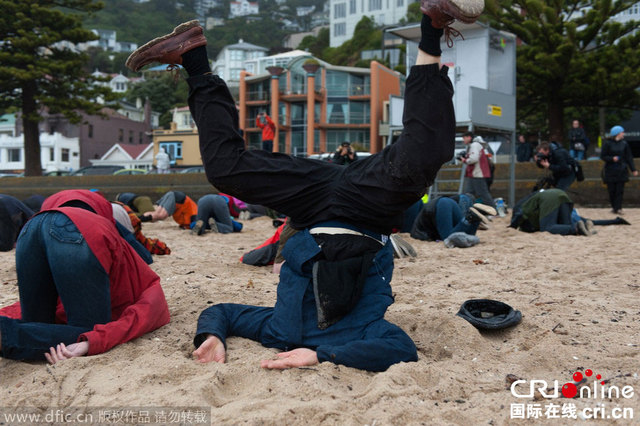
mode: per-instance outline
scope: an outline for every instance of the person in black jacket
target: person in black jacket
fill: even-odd
[[[638,172],[635,167],[631,150],[628,144],[624,139],[624,129],[618,125],[611,128],[610,133],[610,138],[604,143],[601,153],[601,158],[605,163],[603,173],[603,180],[606,184],[608,189],[610,202],[612,207],[612,212],[616,214],[622,214],[622,206],[624,186],[629,179],[628,168],[632,171],[633,176],[638,176]]]
[[[357,160],[358,158],[356,153],[351,147],[350,142],[343,142],[334,154],[332,161],[333,163],[341,165],[347,165]]]
[[[538,145],[535,161],[538,167],[544,168],[551,171],[554,179],[554,187],[566,191],[571,185],[575,181],[576,177],[574,170],[574,160],[565,149],[559,146],[554,142],[543,142]]]
[[[531,144],[526,140],[525,136],[521,134],[518,138],[518,141],[516,154],[516,158],[518,162],[529,162],[533,155],[533,148]]]

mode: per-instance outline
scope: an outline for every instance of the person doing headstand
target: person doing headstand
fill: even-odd
[[[263,307],[235,304],[220,304],[209,307],[200,315],[194,340],[194,358],[200,362],[224,362],[226,355],[225,341],[230,335],[250,338],[268,347],[284,350],[276,359],[262,361],[261,367],[278,369],[313,365],[324,361],[372,371],[381,371],[398,362],[417,361],[416,345],[403,330],[384,319],[385,311],[394,302],[390,284],[393,270],[393,255],[388,235],[398,224],[403,212],[423,196],[442,164],[454,157],[455,121],[452,99],[453,89],[447,74],[448,67],[440,65],[440,39],[446,26],[456,18],[472,23],[482,11],[483,1],[459,2],[436,0],[423,3],[422,37],[416,63],[406,82],[404,129],[398,141],[379,153],[346,166],[259,150],[247,150],[238,130],[238,113],[225,81],[211,73],[205,47],[206,41],[197,20],[182,24],[170,34],[151,41],[130,56],[126,64],[134,71],[151,62],[181,64],[189,74],[189,108],[199,129],[200,149],[208,180],[218,189],[248,203],[264,205],[290,217],[291,226],[300,231],[286,241],[282,254],[285,260],[281,268],[275,307]]]

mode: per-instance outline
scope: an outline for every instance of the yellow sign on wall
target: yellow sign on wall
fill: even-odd
[[[501,117],[502,115],[502,108],[498,106],[494,105],[488,105],[488,114],[494,116]]]

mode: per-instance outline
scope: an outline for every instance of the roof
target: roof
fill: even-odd
[[[267,56],[260,58],[262,60],[272,58],[279,58],[294,57],[306,55],[304,56],[310,56],[310,53],[302,50],[291,50],[293,51],[289,51]]]
[[[107,159],[117,150],[122,151],[127,155],[133,160],[139,159],[140,158],[153,147],[153,143],[145,144],[122,144],[116,143],[101,157],[101,161]]]
[[[226,49],[245,50],[251,50],[268,51],[269,49],[249,43],[245,42],[241,39],[240,39],[238,43],[230,45],[225,46]]]
[[[130,155],[132,159],[135,159],[141,154],[148,148],[149,144],[119,144],[120,147]]]
[[[0,126],[6,126],[11,125],[11,126],[15,125],[16,119],[16,118],[15,114],[4,114],[0,116]]]

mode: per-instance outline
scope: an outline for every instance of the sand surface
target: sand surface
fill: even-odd
[[[511,404],[540,405],[542,424],[571,424],[579,420],[544,418],[547,404],[575,404],[578,409],[605,405],[607,416],[614,407],[631,407],[635,420],[618,420],[617,424],[630,424],[640,419],[640,354],[640,274],[639,261],[640,209],[628,209],[625,216],[633,225],[600,227],[593,237],[557,236],[546,233],[528,234],[507,228],[508,218],[495,218],[490,230],[478,232],[482,244],[469,249],[448,249],[440,242],[420,242],[403,235],[418,250],[418,257],[396,260],[392,286],[396,297],[385,318],[401,326],[417,342],[419,362],[394,365],[386,372],[372,373],[326,363],[306,369],[271,371],[260,369],[259,360],[273,357],[276,351],[244,338],[229,338],[227,364],[198,365],[191,358],[196,320],[201,310],[214,303],[231,302],[273,306],[278,278],[267,268],[249,267],[238,262],[240,255],[264,241],[274,230],[268,218],[246,221],[242,234],[193,236],[170,221],[144,225],[145,235],[162,238],[174,252],[168,256],[155,256],[154,270],[160,275],[173,319],[163,328],[97,356],[77,358],[54,365],[0,359],[0,407],[32,407],[43,413],[52,407],[210,407],[214,424],[334,424],[341,425],[426,424],[497,425],[524,421],[511,419]],[[516,398],[510,393],[507,376],[524,379],[569,382],[574,371],[591,369],[614,387],[633,386],[633,398],[573,399]],[[523,323],[509,330],[483,334],[455,314],[465,299],[486,298],[501,300],[522,311]],[[18,301],[14,252],[0,253],[0,307]],[[580,209],[581,215],[595,219],[613,218],[607,209]],[[612,419],[592,423],[612,424]],[[0,425],[10,423],[0,416]]]

